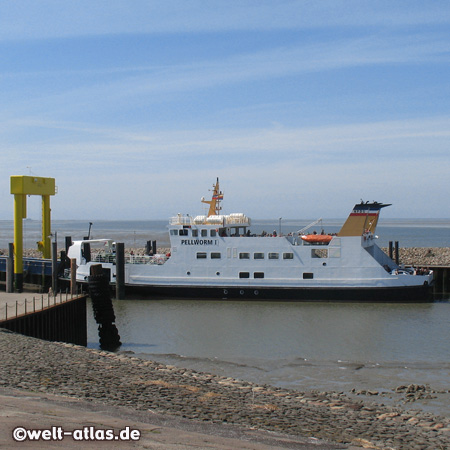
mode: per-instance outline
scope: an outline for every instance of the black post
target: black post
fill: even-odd
[[[52,242],[52,286],[53,294],[56,295],[58,286],[57,285],[58,271],[57,250],[57,242]]]
[[[65,249],[67,255],[68,253],[69,248],[72,244],[72,240],[71,236],[66,236],[65,239]]]
[[[116,246],[116,300],[123,300],[125,297],[125,266],[124,247],[124,243],[117,243]]]
[[[396,257],[395,261],[398,266],[399,263],[399,242],[397,241],[395,241],[395,253]]]
[[[7,260],[6,277],[6,293],[10,293],[14,292],[14,245],[13,243],[9,243],[9,252]]]
[[[89,292],[92,302],[92,306],[95,320],[99,325],[98,330],[100,341],[100,348],[113,351],[120,347],[121,343],[117,328],[115,324],[115,316],[111,299],[109,285],[109,281],[102,271],[102,265],[91,265],[91,273],[88,278]]]
[[[154,256],[157,253],[156,240],[155,240],[153,241],[152,242],[152,250]]]
[[[393,259],[393,242],[391,241],[389,241],[389,255],[390,259]]]

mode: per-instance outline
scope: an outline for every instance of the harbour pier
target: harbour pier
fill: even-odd
[[[87,345],[87,337],[86,294],[72,295],[59,293],[59,295],[44,294],[2,293],[0,295],[0,327],[15,332],[28,336],[50,341],[58,341],[85,346]]]

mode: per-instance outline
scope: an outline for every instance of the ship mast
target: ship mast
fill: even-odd
[[[213,186],[213,190],[212,199],[210,200],[206,200],[203,198],[201,199],[202,203],[205,203],[210,205],[207,217],[209,217],[213,215],[218,215],[220,214],[220,210],[222,209],[220,205],[221,200],[223,200],[223,194],[220,190],[219,185],[219,179],[217,178],[216,182]]]

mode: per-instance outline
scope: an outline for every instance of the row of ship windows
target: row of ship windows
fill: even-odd
[[[208,230],[206,229],[200,229],[202,230],[194,229],[189,230],[187,229],[171,229],[170,232],[171,235],[187,236],[191,235],[193,237],[199,237],[199,230],[200,232],[200,236],[203,237],[207,237],[208,235]],[[210,237],[215,237],[219,235],[219,231],[215,229],[211,229],[209,233]]]
[[[341,252],[340,248],[334,248],[329,250],[327,249],[311,249],[311,258],[341,258]],[[242,260],[247,260],[251,259],[251,253],[247,252],[240,252],[238,255],[234,253],[234,257],[238,257]],[[290,252],[285,252],[281,254],[281,258],[285,260],[294,260],[294,253]],[[261,252],[257,252],[253,253],[253,260],[261,260],[265,259],[265,253]],[[268,259],[275,260],[280,259],[280,254],[277,252],[269,252],[267,255]],[[196,256],[198,260],[199,259],[208,259],[208,252],[197,252]],[[210,259],[221,259],[221,252],[210,252]]]
[[[314,276],[313,273],[309,272],[304,272],[303,275],[303,279],[313,279]],[[253,278],[260,278],[258,279],[264,278],[264,272],[254,272],[253,274]],[[250,273],[248,272],[239,272],[239,278],[250,278]]]
[[[294,260],[294,254],[290,252],[286,252],[282,254],[282,259],[287,260]],[[253,259],[258,260],[265,259],[265,254],[261,252],[253,253]],[[268,259],[276,259],[276,260],[280,259],[280,254],[275,252],[268,252]],[[247,252],[239,252],[239,259],[251,259],[251,254]],[[221,252],[210,252],[210,259],[221,259]],[[207,259],[207,252],[197,252],[196,256],[198,260],[199,259]]]

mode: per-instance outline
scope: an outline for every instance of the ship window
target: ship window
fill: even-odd
[[[239,259],[250,259],[250,253],[249,253],[243,252],[245,253],[239,253]]]
[[[198,237],[198,230],[196,229],[192,229],[192,236],[194,237]]]
[[[210,236],[213,237],[217,236],[217,230],[213,229],[211,230],[210,231]]]
[[[180,230],[179,231],[179,235],[182,236],[188,236],[188,230],[186,229],[182,229]]]
[[[328,250],[328,254],[329,258],[340,258],[341,256],[341,249],[339,248],[329,248]]]
[[[283,253],[283,259],[286,260],[293,260],[294,258],[294,257],[293,253]]]
[[[264,253],[260,252],[256,253],[254,253],[254,259],[264,259]]]
[[[177,236],[178,234],[178,230],[176,229],[171,229],[170,232],[171,235]]]
[[[269,259],[279,259],[279,253],[274,253],[272,252],[268,254]]]
[[[311,257],[314,258],[327,258],[328,256],[328,250],[326,249],[312,249],[311,252]]]
[[[304,274],[303,272],[303,279],[313,279],[314,275],[313,277],[313,273],[309,273],[305,272]]]
[[[255,280],[257,278],[264,278],[264,273],[262,272],[255,272],[254,275]]]
[[[207,237],[207,231],[206,229],[202,229],[201,232],[201,236],[203,237]]]
[[[211,259],[221,259],[221,253],[219,252],[211,252]]]
[[[197,259],[206,259],[207,257],[207,253],[205,252],[197,252]]]
[[[239,278],[250,278],[250,276],[249,272],[239,272]]]

